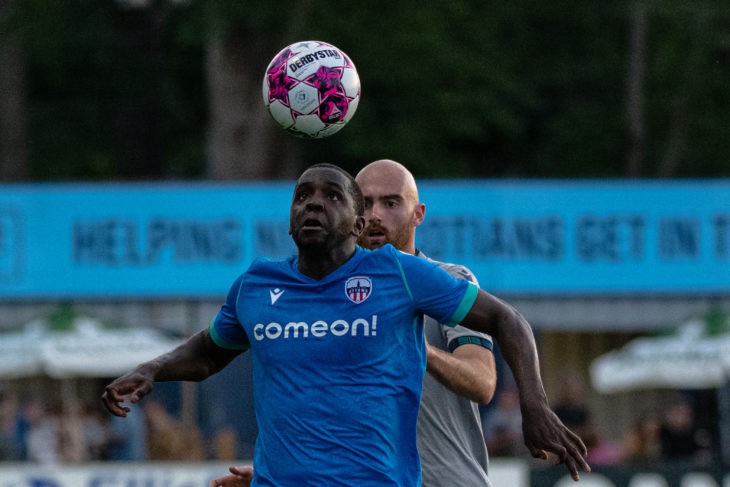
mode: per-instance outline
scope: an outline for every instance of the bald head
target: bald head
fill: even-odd
[[[415,254],[415,229],[423,220],[425,208],[419,201],[417,186],[414,178],[410,171],[394,160],[384,159],[370,163],[361,170],[355,178],[365,197],[365,210],[366,226],[358,243],[364,247],[374,249],[389,243],[404,252]]]
[[[413,204],[417,204],[419,200],[417,186],[414,178],[411,172],[403,165],[395,161],[388,159],[382,159],[373,162],[365,166],[357,175],[355,179],[360,186],[377,184],[378,185],[399,186],[399,192],[409,199]]]

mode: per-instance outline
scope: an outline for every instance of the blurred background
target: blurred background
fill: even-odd
[[[549,400],[567,424],[584,434],[597,470],[617,485],[626,485],[639,472],[654,472],[672,485],[690,471],[702,471],[719,484],[730,472],[730,387],[728,383],[730,271],[730,6],[725,0],[530,1],[490,2],[465,1],[333,3],[314,0],[269,3],[181,0],[82,1],[0,0],[0,334],[6,363],[0,369],[0,473],[26,476],[25,464],[86,465],[92,462],[229,462],[251,458],[256,429],[250,394],[250,361],[245,354],[221,374],[200,384],[159,384],[136,420],[118,426],[101,409],[99,395],[117,372],[92,363],[93,347],[73,349],[87,366],[36,357],[20,335],[38,344],[66,332],[77,346],[106,329],[155,331],[152,342],[181,340],[208,325],[232,280],[255,255],[281,256],[293,250],[285,232],[291,183],[310,163],[333,162],[355,173],[368,162],[386,157],[401,162],[414,172],[429,210],[419,244],[427,254],[471,266],[482,286],[517,306],[534,326]],[[298,140],[279,129],[265,111],[260,90],[265,67],[281,47],[310,38],[335,44],[353,59],[362,81],[362,98],[354,118],[340,133],[323,140]],[[120,257],[128,248],[101,255],[87,239],[143,238],[156,218],[186,219],[168,232],[222,232],[242,240],[206,263],[193,262],[160,243],[160,264],[148,266]],[[500,378],[497,397],[482,410],[495,476],[514,467],[526,472],[520,485],[555,485],[565,472],[531,462],[515,430],[512,378],[497,349]],[[636,338],[663,338],[647,357],[608,356]],[[130,346],[104,349],[109,362],[125,367],[122,357],[147,344],[137,336]],[[491,248],[461,249],[459,240],[479,241],[488,234]],[[557,228],[561,233],[557,255],[544,251]],[[512,241],[512,250],[494,250],[501,238]],[[63,486],[63,468],[48,478]],[[178,485],[173,473],[158,485]]]

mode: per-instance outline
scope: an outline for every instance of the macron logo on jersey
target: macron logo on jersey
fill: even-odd
[[[274,305],[284,292],[284,290],[279,290],[281,289],[277,288],[270,291],[271,305]]]
[[[357,304],[358,304],[366,300],[369,296],[372,290],[372,282],[369,277],[363,276],[357,276],[347,279],[345,285],[345,291],[349,300]]]

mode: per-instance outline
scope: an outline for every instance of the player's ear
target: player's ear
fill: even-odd
[[[425,205],[419,202],[416,206],[414,213],[414,226],[418,226],[423,222],[425,215]]]
[[[359,237],[362,233],[364,229],[365,225],[365,220],[364,216],[356,216],[355,221],[353,227],[352,235],[356,236],[354,237]]]

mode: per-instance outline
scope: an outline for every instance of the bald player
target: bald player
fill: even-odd
[[[429,487],[452,485],[488,486],[488,456],[482,430],[478,405],[488,403],[493,396],[496,385],[496,371],[492,337],[461,326],[449,326],[425,316],[425,332],[427,343],[427,366],[419,412],[417,442],[422,464],[422,486]],[[415,247],[416,229],[424,220],[426,206],[420,202],[416,183],[410,171],[399,163],[391,160],[378,160],[368,165],[357,174],[356,179],[364,194],[366,226],[358,243],[367,249],[375,249],[389,243],[401,251],[434,262],[453,276],[479,284],[473,274],[464,266],[438,262],[428,258],[421,250]]]

